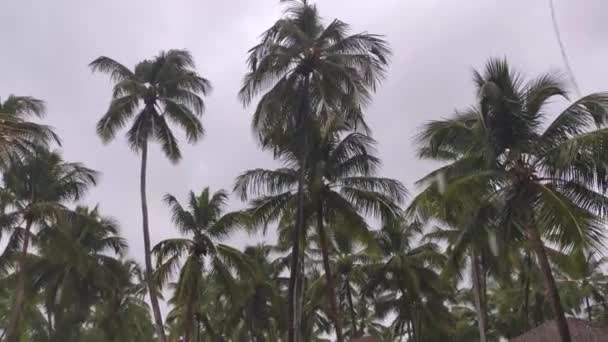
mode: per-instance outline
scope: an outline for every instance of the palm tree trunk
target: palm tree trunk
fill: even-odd
[[[192,340],[194,325],[195,327],[193,316],[194,318],[193,311],[193,302],[189,302],[187,305],[186,313],[184,319],[184,337],[183,342],[189,342]]]
[[[33,222],[29,218],[26,223],[25,234],[23,238],[23,243],[21,253],[19,260],[18,269],[19,269],[17,283],[15,298],[11,316],[7,330],[5,342],[17,342],[19,339],[19,325],[21,318],[25,297],[25,267],[30,239],[30,234]]]
[[[482,298],[482,283],[481,279],[482,269],[481,271],[482,266],[476,251],[472,251],[471,258],[471,278],[475,300],[476,311],[477,313],[479,334],[480,342],[487,342],[486,333],[486,325],[485,304]]]
[[[141,148],[141,161],[140,188],[143,226],[143,231],[145,254],[145,270],[150,300],[155,321],[155,326],[158,342],[165,342],[166,338],[164,330],[163,321],[153,280],[153,269],[151,257],[151,246],[149,229],[148,214],[146,191],[147,152],[148,148],[146,139]]]
[[[532,260],[529,252],[526,252],[526,268],[523,273],[524,281],[524,296],[523,315],[522,320],[523,318],[524,327],[526,330],[530,328],[530,319],[529,310],[530,294],[531,274]]]
[[[297,205],[296,222],[294,227],[292,243],[292,255],[290,269],[290,276],[288,292],[288,321],[289,325],[288,330],[288,342],[298,342],[300,334],[300,324],[301,313],[298,312],[298,302],[299,294],[297,289],[298,282],[300,265],[300,249],[301,239],[305,224],[304,201],[304,186],[306,179],[306,171],[307,145],[305,121],[309,104],[309,93],[310,75],[306,74],[303,86],[301,89],[301,101],[294,126],[296,138],[300,144],[299,159],[299,169],[298,185],[296,205]]]
[[[586,309],[588,316],[589,323],[590,322],[592,322],[592,309],[590,303],[589,298],[587,295],[585,298],[586,308]]]
[[[288,292],[288,321],[289,325],[288,330],[288,342],[297,342],[299,339],[299,325],[297,315],[298,290],[297,292],[298,279],[300,275],[299,269],[300,263],[299,261],[300,255],[301,234],[304,211],[304,192],[303,188],[304,184],[305,172],[303,167],[301,167],[298,183],[297,204],[297,217],[293,232],[291,257],[290,264],[290,274]]]
[[[339,309],[336,296],[334,279],[333,278],[329,258],[328,242],[323,220],[323,208],[320,204],[317,209],[317,223],[319,234],[319,240],[322,253],[323,262],[327,286],[328,295],[330,300],[330,304],[336,333],[337,342],[342,342],[343,340],[341,321]]]
[[[346,285],[346,292],[351,318],[351,323],[353,327],[353,337],[359,337],[358,334],[358,328],[356,320],[356,313],[354,307],[351,288],[349,282],[347,278]]]
[[[543,242],[542,242],[540,234],[536,228],[529,226],[527,230],[530,246],[536,255],[545,284],[545,288],[548,294],[548,298],[554,314],[561,341],[562,342],[570,342],[572,341],[567,321],[562,306],[558,290],[552,272]]]

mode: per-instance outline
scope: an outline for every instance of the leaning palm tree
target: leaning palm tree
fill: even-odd
[[[285,143],[293,146],[302,171],[307,168],[304,164],[309,146],[308,141],[310,119],[320,116],[336,115],[342,117],[354,128],[365,125],[362,119],[362,107],[369,102],[372,93],[383,77],[390,51],[386,42],[378,35],[363,33],[349,35],[349,25],[337,19],[324,27],[316,7],[305,0],[290,1],[284,16],[262,35],[261,42],[249,51],[249,71],[245,77],[239,94],[244,104],[250,104],[257,95],[263,94],[255,110],[252,124],[263,146],[274,148]],[[290,268],[289,307],[289,342],[297,340],[296,332],[299,324],[295,309],[297,300],[296,285],[300,250],[299,243],[304,225],[304,197],[303,193],[304,173],[299,174],[299,195],[293,239],[293,260]],[[276,133],[283,137],[286,130],[289,134],[288,142],[276,140]]]
[[[341,321],[335,288],[335,282],[330,263],[330,255],[333,251],[331,233],[327,231],[328,223],[346,222],[352,236],[360,238],[371,237],[364,217],[370,215],[387,221],[400,216],[401,211],[399,205],[404,199],[406,191],[403,185],[396,180],[374,176],[381,161],[373,155],[375,141],[369,136],[357,132],[341,135],[346,131],[344,125],[328,120],[323,127],[317,127],[315,135],[311,134],[311,144],[306,164],[309,168],[304,171],[305,176],[304,193],[306,207],[311,212],[306,219],[316,219],[318,245],[321,250],[332,319],[338,338],[342,338]],[[235,189],[245,201],[250,194],[262,196],[252,202],[253,206],[251,209],[254,221],[259,221],[265,225],[290,211],[295,213],[298,203],[299,182],[298,175],[302,172],[298,168],[300,164],[296,163],[294,168],[287,167],[276,170],[255,169],[245,172],[237,178]],[[284,153],[288,161],[292,155],[295,159],[296,151],[290,154]]]
[[[17,96],[11,95],[4,101],[0,101],[0,163],[5,166],[10,160],[16,156],[21,156],[25,153],[31,152],[35,146],[48,146],[48,143],[53,142],[60,143],[59,137],[53,132],[51,127],[35,123],[27,120],[30,117],[43,117],[45,113],[45,105],[43,101],[29,96]]]
[[[187,238],[178,238],[163,240],[154,247],[153,252],[157,258],[158,264],[157,275],[161,283],[167,281],[171,275],[179,266],[181,259],[186,258],[180,270],[173,301],[180,314],[179,320],[182,324],[183,342],[191,342],[195,328],[195,319],[200,313],[201,295],[205,284],[204,271],[208,268],[212,275],[218,279],[224,288],[229,289],[234,287],[233,271],[244,271],[246,264],[239,251],[219,242],[243,224],[243,214],[239,212],[223,213],[228,198],[227,193],[222,190],[212,193],[207,187],[198,195],[193,192],[189,193],[188,207],[184,208],[173,195],[165,195],[165,201],[171,208],[172,220],[181,233],[191,236]]]
[[[150,290],[150,299],[156,324],[156,332],[160,342],[166,342],[159,304],[152,283],[153,267],[150,252],[151,247],[146,194],[146,170],[149,140],[155,140],[159,142],[165,155],[173,162],[178,162],[182,155],[169,123],[173,123],[183,129],[189,142],[194,143],[202,137],[204,132],[200,119],[204,109],[204,103],[200,95],[205,95],[211,88],[209,81],[199,76],[194,69],[194,61],[189,52],[184,50],[171,50],[161,53],[150,60],[145,60],[139,63],[132,70],[108,57],[100,57],[90,63],[92,70],[109,74],[114,83],[112,99],[108,110],[97,124],[97,132],[104,143],[113,140],[118,130],[124,127],[132,117],[134,121],[126,134],[131,148],[136,152],[141,154],[141,163],[140,186],[143,221],[142,225],[143,231],[146,274]]]
[[[19,325],[22,318],[22,310],[24,305],[28,254],[33,228],[41,225],[49,218],[65,212],[65,204],[81,198],[89,187],[95,184],[97,173],[78,163],[65,162],[58,153],[52,152],[37,148],[34,154],[30,155],[23,160],[15,160],[3,174],[4,186],[2,190],[2,195],[8,202],[7,211],[2,214],[1,222],[13,230],[11,241],[3,254],[8,258],[1,263],[16,261],[17,279],[16,293],[10,320],[6,332],[6,342],[16,342],[19,338]]]
[[[547,104],[553,99],[566,96],[566,91],[560,79],[549,73],[527,82],[518,74],[512,71],[505,60],[490,60],[483,74],[475,72],[475,81],[478,88],[479,104],[463,112],[459,112],[452,118],[429,123],[419,137],[422,157],[448,161],[447,165],[432,173],[422,181],[445,179],[445,196],[466,200],[467,194],[472,188],[482,193],[484,201],[495,203],[502,213],[497,218],[501,233],[513,240],[526,239],[539,264],[562,341],[569,342],[571,338],[543,239],[566,249],[575,245],[593,247],[602,243],[601,219],[605,216],[608,199],[603,192],[608,186],[608,129],[602,127],[608,118],[608,93],[599,93],[585,96],[572,103],[552,121],[546,124]]]

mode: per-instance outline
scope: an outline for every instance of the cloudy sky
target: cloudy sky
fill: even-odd
[[[131,246],[131,254],[141,260],[142,251],[138,178],[139,159],[128,148],[123,137],[104,147],[95,133],[95,124],[109,103],[111,85],[106,75],[92,74],[86,65],[100,55],[109,56],[129,66],[164,49],[187,48],[193,53],[200,73],[213,82],[214,90],[207,100],[207,109],[203,121],[208,135],[197,146],[183,146],[184,158],[178,166],[172,165],[154,147],[149,166],[149,202],[153,243],[175,234],[161,198],[167,191],[182,199],[190,189],[198,191],[205,187],[231,189],[235,176],[247,169],[273,165],[272,158],[257,148],[250,131],[250,109],[244,109],[236,98],[245,68],[246,52],[281,14],[279,0],[109,0],[99,1],[77,0],[0,0],[0,98],[9,94],[30,95],[46,100],[48,107],[46,122],[56,127],[64,142],[63,150],[66,160],[79,161],[102,172],[101,184],[85,199],[88,204],[100,203],[102,212],[118,219]],[[447,116],[455,109],[469,105],[474,99],[470,72],[473,67],[481,68],[489,56],[505,56],[528,75],[562,68],[562,62],[552,28],[548,0],[316,0],[321,13],[328,20],[336,17],[351,24],[353,31],[366,31],[386,35],[394,50],[389,76],[366,113],[384,161],[384,175],[401,179],[413,192],[412,183],[430,169],[431,165],[415,160],[412,140],[417,128],[427,120]],[[608,89],[607,0],[555,0],[558,18],[575,75],[584,93]],[[232,237],[232,242],[241,246],[248,242],[246,235]],[[243,204],[234,198],[230,206],[235,209]]]

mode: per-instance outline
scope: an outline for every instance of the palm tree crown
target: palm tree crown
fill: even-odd
[[[109,74],[114,84],[111,103],[108,110],[97,124],[97,133],[105,143],[114,138],[118,130],[125,126],[130,119],[134,117],[133,122],[127,133],[128,142],[135,151],[140,150],[145,142],[151,139],[159,142],[166,156],[175,162],[182,158],[176,137],[172,133],[169,123],[173,123],[183,129],[189,142],[195,142],[202,137],[204,130],[199,118],[203,113],[205,106],[200,94],[205,95],[211,90],[210,82],[193,71],[194,62],[189,52],[184,50],[170,50],[161,53],[150,60],[145,60],[137,64],[133,70],[108,57],[100,57],[90,63],[91,69]]]

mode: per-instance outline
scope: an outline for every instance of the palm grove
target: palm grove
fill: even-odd
[[[0,261],[0,329],[2,341],[193,341],[346,341],[369,333],[385,341],[492,341],[516,336],[546,321],[554,320],[563,342],[572,341],[565,316],[574,316],[599,324],[608,322],[608,278],[603,251],[608,181],[608,93],[591,94],[574,100],[559,114],[548,104],[556,98],[568,99],[562,79],[550,73],[529,79],[512,69],[505,60],[491,59],[481,72],[474,72],[475,102],[445,119],[428,122],[416,137],[420,159],[434,160],[440,167],[417,182],[417,194],[407,202],[407,191],[399,181],[381,177],[376,145],[365,119],[365,109],[388,70],[391,49],[382,36],[364,32],[353,34],[347,24],[338,20],[322,22],[316,7],[304,0],[287,2],[286,12],[249,51],[248,70],[237,96],[253,112],[252,127],[260,146],[280,163],[279,169],[250,169],[237,176],[232,191],[206,188],[163,197],[175,227],[175,237],[152,245],[146,197],[147,161],[149,143],[161,144],[163,155],[175,164],[182,158],[174,130],[182,131],[190,144],[205,136],[201,116],[212,84],[196,72],[193,58],[187,50],[167,50],[130,68],[109,57],[100,57],[90,63],[91,70],[109,75],[113,86],[109,107],[97,123],[97,133],[105,144],[126,131],[127,142],[140,161],[142,232],[145,249],[143,266],[130,259],[117,222],[94,208],[75,204],[96,183],[98,171],[64,160],[55,147],[61,141],[51,128],[29,120],[45,113],[44,103],[36,98],[11,95],[0,103],[1,230],[4,243]],[[276,245],[252,245],[241,250],[226,243],[234,231],[263,232],[276,229]],[[227,212],[227,204],[231,191],[246,203],[242,210]]]

